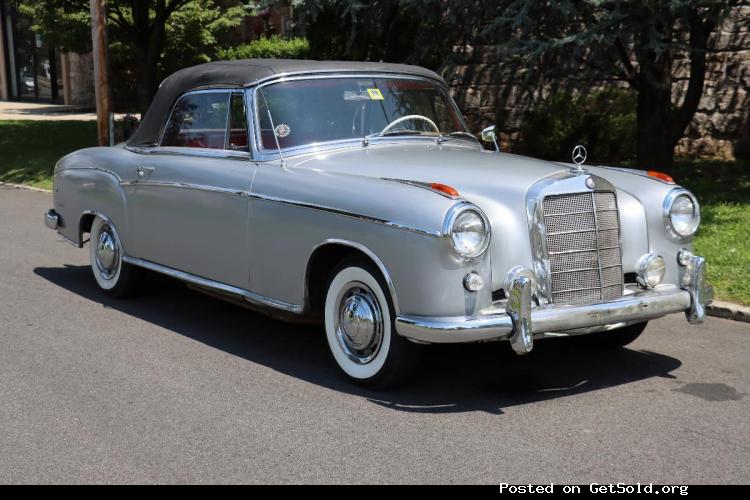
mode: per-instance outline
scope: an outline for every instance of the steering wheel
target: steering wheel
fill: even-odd
[[[440,133],[439,128],[431,119],[422,115],[408,115],[399,118],[391,122],[382,129],[378,134],[379,136],[383,136],[397,125],[402,122],[415,119],[421,120],[426,122],[434,128],[437,133]]]

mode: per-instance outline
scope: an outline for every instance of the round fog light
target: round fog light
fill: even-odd
[[[480,275],[475,272],[471,272],[464,277],[463,284],[466,290],[470,292],[476,292],[480,290],[484,285],[483,280]]]
[[[664,259],[659,255],[651,253],[643,256],[639,259],[637,266],[638,275],[637,280],[640,285],[647,288],[657,286],[664,278],[666,268]]]

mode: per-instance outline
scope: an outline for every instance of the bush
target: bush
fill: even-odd
[[[744,137],[737,140],[733,151],[734,155],[737,160],[750,161],[750,137]]]
[[[549,160],[570,162],[572,150],[576,144],[582,144],[587,147],[589,161],[593,163],[615,162],[622,163],[633,159],[635,155],[636,139],[636,96],[622,89],[614,88],[599,91],[586,95],[576,95],[566,92],[556,94],[526,115],[521,127],[521,141],[523,153]]]
[[[298,38],[284,39],[277,35],[274,35],[269,38],[264,37],[246,44],[241,45],[224,49],[218,51],[218,57],[223,60],[265,58],[299,59],[305,58],[310,49],[309,43],[306,38]]]

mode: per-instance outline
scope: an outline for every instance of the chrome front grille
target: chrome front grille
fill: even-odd
[[[546,196],[543,203],[543,213],[546,230],[545,236],[550,268],[552,302],[558,304],[582,304],[610,300],[623,295],[623,275],[621,251],[619,241],[619,219],[615,194],[611,192],[583,192],[577,193]]]

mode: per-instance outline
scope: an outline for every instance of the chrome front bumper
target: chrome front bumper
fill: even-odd
[[[434,317],[400,316],[396,319],[396,328],[400,335],[420,342],[437,343],[454,343],[509,339],[514,350],[522,354],[532,350],[534,338],[571,335],[592,331],[605,330],[625,324],[646,321],[679,312],[684,312],[688,321],[694,325],[705,321],[705,304],[710,303],[712,291],[704,282],[705,259],[693,255],[684,268],[682,282],[679,287],[675,285],[660,285],[652,289],[628,290],[622,298],[608,302],[582,305],[560,306],[551,305],[532,307],[531,281],[525,277],[518,277],[511,284],[508,301],[504,308],[493,306],[477,317]]]

